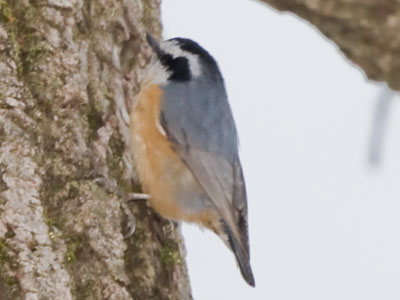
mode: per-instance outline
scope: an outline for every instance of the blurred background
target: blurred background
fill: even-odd
[[[291,14],[282,14],[254,1],[244,0],[164,0],[162,6],[163,12],[164,38],[187,37],[197,41],[215,57],[221,68],[239,132],[241,156],[248,189],[250,239],[252,264],[256,279],[256,289],[249,288],[242,278],[231,253],[214,234],[189,225],[182,226],[187,248],[187,259],[195,300],[231,299],[304,299],[309,300],[400,299],[400,242],[399,238],[400,218],[400,96],[383,85],[366,80],[362,71],[345,59],[335,45],[324,37],[311,25]]]

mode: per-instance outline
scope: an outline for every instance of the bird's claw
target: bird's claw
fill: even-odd
[[[150,195],[149,194],[141,193],[129,193],[126,198],[126,202],[137,201],[144,201],[149,199],[150,197]]]
[[[129,207],[128,206],[126,201],[123,201],[122,203],[122,207],[126,215],[128,220],[127,223],[128,232],[124,235],[124,239],[127,239],[133,235],[136,229],[136,223],[135,218],[132,213]]]
[[[135,217],[133,215],[128,205],[128,202],[135,201],[147,201],[150,197],[150,195],[142,193],[129,193],[123,198],[125,198],[122,205],[125,213],[128,219],[127,224],[128,232],[124,235],[124,239],[126,239],[130,237],[134,234],[136,227]]]

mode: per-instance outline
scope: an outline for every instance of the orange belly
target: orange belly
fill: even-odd
[[[169,219],[200,223],[208,227],[209,212],[208,209],[193,211],[182,203],[182,190],[186,190],[186,194],[191,195],[200,195],[204,192],[190,171],[173,149],[171,144],[168,140],[159,122],[160,108],[160,101],[162,101],[162,91],[157,85],[148,85],[141,90],[136,105],[132,110],[131,115],[131,134],[133,145],[132,149],[135,166],[138,172],[144,191],[150,194],[149,204],[162,216]],[[197,201],[191,197],[186,201]]]

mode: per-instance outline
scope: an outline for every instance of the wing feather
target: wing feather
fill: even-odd
[[[181,158],[192,172],[211,200],[218,209],[223,219],[234,232],[236,237],[241,236],[237,227],[241,217],[244,221],[247,229],[247,202],[244,182],[238,155],[238,146],[236,130],[231,110],[229,106],[223,85],[217,90],[204,90],[203,86],[207,86],[207,82],[194,82],[190,84],[173,83],[164,88],[164,98],[169,100],[162,102],[160,119],[168,138]],[[247,231],[244,236],[247,238]]]
[[[235,255],[243,276],[250,285],[254,286],[254,279],[250,264],[248,237],[247,202],[245,185],[241,165],[239,160],[237,134],[231,110],[227,100],[224,87],[221,79],[220,84],[194,81],[184,84],[174,83],[164,87],[164,100],[161,105],[160,120],[169,140],[182,160],[188,167],[219,212],[221,218],[220,222],[228,238],[229,243]]]

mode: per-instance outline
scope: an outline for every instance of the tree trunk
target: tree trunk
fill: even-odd
[[[400,91],[400,2],[396,0],[314,0],[260,0],[279,10],[293,12],[317,27],[323,34],[336,43],[347,58],[362,68],[370,79],[380,81],[386,81],[391,88]]]
[[[144,203],[129,204],[136,220],[136,233],[127,240],[122,239],[127,218],[122,207],[122,197],[131,191],[140,192],[129,154],[128,113],[150,53],[144,39],[146,29],[156,35],[161,35],[159,0],[0,0],[0,299],[136,299],[191,299],[182,241],[178,226],[159,217]]]
[[[159,217],[144,203],[134,203],[130,205],[136,220],[136,232],[128,241],[123,239],[126,218],[122,205],[122,197],[132,191],[141,192],[129,154],[128,117],[131,104],[138,89],[150,52],[144,40],[146,29],[156,35],[161,33],[159,0],[0,0],[0,299],[191,299],[182,241],[178,226]],[[293,12],[312,23],[324,34],[335,42],[349,59],[361,67],[370,79],[386,81],[392,89],[400,90],[400,2],[393,0],[361,0],[357,1],[321,0],[261,0],[280,10]]]

